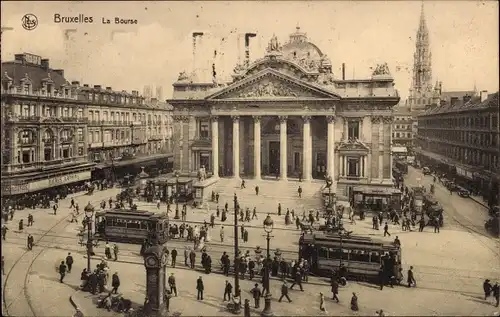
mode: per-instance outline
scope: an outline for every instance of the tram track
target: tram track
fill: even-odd
[[[3,308],[3,314],[6,316],[17,316],[36,317],[37,315],[34,308],[31,296],[28,293],[28,289],[29,277],[34,263],[46,250],[52,248],[47,246],[43,246],[42,243],[46,243],[44,239],[57,237],[49,233],[57,231],[55,229],[64,230],[72,223],[68,220],[73,216],[69,214],[59,220],[47,230],[38,235],[38,239],[34,242],[33,246],[42,246],[41,250],[33,252],[33,250],[26,250],[16,259],[3,280],[3,292],[2,296]],[[21,314],[11,315],[11,308],[20,298],[24,298],[23,305],[17,305],[23,308],[23,313]],[[15,275],[23,276],[23,283],[16,285],[16,281],[10,282]],[[26,269],[21,265],[25,259],[28,266]],[[8,298],[8,293],[15,293],[13,299]],[[94,204],[100,200],[93,200],[89,203]],[[14,236],[9,238],[9,240],[18,238]],[[20,245],[26,246],[26,243],[20,243]],[[14,288],[17,291],[9,291]],[[78,195],[75,199],[82,197]],[[30,260],[29,255],[33,255]],[[17,275],[18,271],[22,271]],[[81,214],[76,217],[82,216]]]

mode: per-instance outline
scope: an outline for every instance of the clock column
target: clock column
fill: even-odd
[[[144,308],[146,316],[166,316],[166,306],[164,300],[164,293],[166,285],[166,258],[161,245],[153,245],[153,246],[144,251],[144,263],[146,270],[146,296],[148,303]]]

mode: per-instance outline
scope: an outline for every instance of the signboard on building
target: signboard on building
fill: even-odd
[[[36,181],[28,183],[22,184],[8,184],[2,185],[2,195],[13,195],[27,193],[49,188],[81,181],[87,180],[91,178],[91,171],[87,171],[83,172],[69,174]]]
[[[41,57],[33,54],[28,53],[24,53],[24,59],[26,63],[37,65],[41,65]]]

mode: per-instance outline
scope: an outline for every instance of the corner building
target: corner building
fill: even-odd
[[[259,180],[264,176],[279,177],[283,182],[289,178],[302,176],[303,180],[322,179],[328,174],[334,176],[338,194],[348,195],[351,187],[362,184],[377,186],[392,186],[391,147],[392,108],[400,99],[386,64],[377,66],[371,79],[355,80],[338,80],[333,77],[330,59],[298,29],[282,47],[275,36],[270,40],[266,56],[251,63],[247,61],[242,65],[235,66],[232,82],[218,85],[216,78],[210,83],[199,83],[194,75],[180,74],[178,81],[174,84],[173,98],[168,101],[174,108],[174,138],[178,140],[174,146],[174,168],[183,172],[193,172],[204,166],[214,177],[252,177]]]

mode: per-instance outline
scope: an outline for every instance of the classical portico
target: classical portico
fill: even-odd
[[[175,168],[183,172],[194,172],[202,166],[215,177],[251,178],[260,179],[267,176],[284,181],[294,178],[309,181],[331,175],[342,190],[348,191],[348,187],[358,184],[388,186],[392,184],[390,148],[392,108],[400,100],[386,65],[378,65],[371,79],[357,80],[336,79],[333,74],[330,60],[298,29],[282,47],[275,36],[270,40],[267,54],[261,59],[235,67],[232,81],[223,83],[195,83],[192,76],[182,72],[174,86],[174,98],[168,101],[174,106],[174,119],[177,123],[173,136],[178,138],[174,160]]]

